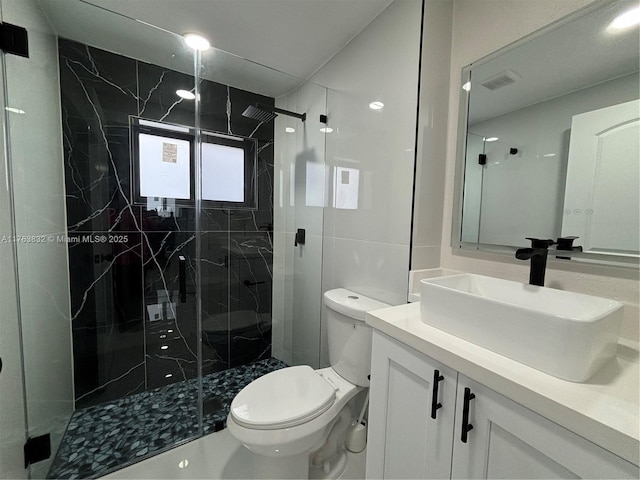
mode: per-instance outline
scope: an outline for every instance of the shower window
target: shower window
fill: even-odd
[[[132,192],[135,203],[149,207],[160,207],[158,211],[177,207],[195,207],[195,199],[195,130],[188,127],[157,122],[131,117],[132,147]],[[202,208],[235,209],[257,209],[256,181],[257,140],[249,138],[212,132],[202,132]]]

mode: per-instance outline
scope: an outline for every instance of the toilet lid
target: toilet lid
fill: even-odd
[[[309,366],[303,365],[286,368],[272,372],[253,381],[239,392],[233,400],[231,404],[230,412],[234,421],[243,426],[256,429],[274,429],[290,427],[304,423],[318,416],[324,412],[333,404],[335,396],[335,389]]]

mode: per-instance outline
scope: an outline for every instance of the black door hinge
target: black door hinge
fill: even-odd
[[[25,468],[34,463],[50,458],[51,454],[51,445],[50,434],[46,434],[40,436],[27,438],[28,439],[24,446],[24,454]]]
[[[0,48],[4,53],[17,55],[29,58],[28,38],[28,34],[25,28],[7,23],[0,23]]]

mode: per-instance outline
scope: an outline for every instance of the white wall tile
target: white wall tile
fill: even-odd
[[[444,190],[446,143],[448,108],[448,97],[451,43],[452,15],[453,0],[429,1],[425,3],[420,96],[420,107],[418,123],[418,143],[416,167],[416,180],[413,218],[412,269],[429,268],[434,265],[420,263],[424,256],[417,255],[420,247],[440,245],[441,239],[444,198]]]
[[[329,126],[335,130],[327,136],[327,161],[332,188],[328,196],[329,206],[325,214],[325,235],[393,244],[409,244],[410,231],[417,102],[417,80],[420,40],[420,1],[407,0],[393,3],[372,23],[324,66],[312,79],[329,87],[328,108]],[[336,178],[336,168],[346,168],[358,173],[358,183],[356,188],[357,206],[351,203],[345,208],[333,208],[334,182],[342,182],[344,178]],[[369,103],[373,101],[383,101],[384,108],[378,111],[370,110]]]
[[[328,100],[329,126],[335,130],[326,137],[326,149],[329,184],[324,220],[323,291],[334,288],[343,287],[388,303],[397,304],[406,302],[408,273],[417,103],[417,90],[420,36],[421,1],[407,0],[392,3],[383,13],[312,77],[313,81],[329,87]],[[368,108],[371,101],[382,101],[385,107],[378,112]]]
[[[394,305],[406,303],[408,283],[409,259],[409,245],[393,245],[359,240],[336,238],[334,245],[334,278],[332,288],[345,288],[381,301]]]
[[[411,257],[411,261],[412,265],[419,265],[421,269],[437,268],[440,264],[440,252],[441,248],[440,245],[428,246],[418,246],[414,245],[412,248]]]

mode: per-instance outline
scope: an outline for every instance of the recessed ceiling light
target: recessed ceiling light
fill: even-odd
[[[195,94],[193,92],[186,90],[180,89],[176,91],[176,95],[177,95],[182,98],[188,100],[192,100],[196,98]]]
[[[165,375],[165,378],[171,378],[173,375],[170,373],[169,373]]]
[[[471,82],[469,81],[465,83],[464,83],[462,87],[463,90],[467,91],[467,92],[471,90]]]
[[[636,7],[618,16],[610,23],[609,28],[615,30],[621,30],[629,28],[634,26],[640,24],[640,7]]]
[[[498,140],[500,138],[496,137],[489,137],[484,139],[486,143],[487,142],[494,142]]]
[[[201,35],[193,33],[188,33],[184,35],[185,43],[191,48],[195,50],[202,51],[208,50],[211,46],[209,41]]]
[[[331,133],[333,132],[333,128],[329,127],[322,127],[321,129],[320,127],[320,132],[325,133]]]
[[[178,465],[181,469],[187,468],[189,464],[189,460],[188,459],[184,459],[180,461]]]
[[[24,114],[27,113],[23,110],[17,108],[9,107],[5,107],[5,111],[6,110],[12,113],[20,114]]]
[[[291,127],[286,127],[285,130],[286,133],[295,133],[295,128]]]
[[[163,350],[165,350],[169,348],[167,345],[162,345],[160,348]]]
[[[548,154],[544,154],[543,157],[548,158],[554,157],[557,155],[554,153],[546,153]]]
[[[369,104],[369,108],[373,110],[380,110],[384,108],[384,103],[380,101],[374,101]]]

